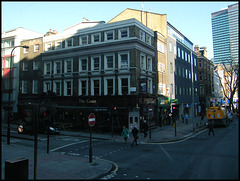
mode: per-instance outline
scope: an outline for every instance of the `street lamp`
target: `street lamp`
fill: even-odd
[[[12,76],[12,70],[11,72],[12,64],[12,54],[15,48],[19,47],[28,48],[30,47],[28,46],[14,46],[14,47],[11,52],[11,56],[10,63],[9,68],[10,66],[9,77],[9,93],[8,97],[9,95],[8,100],[8,120],[7,135],[7,143],[9,146],[10,142],[10,118],[12,114],[12,111],[13,107],[11,105],[10,99],[11,95],[11,91],[12,89],[12,93],[13,95]],[[11,90],[10,88],[11,86]]]

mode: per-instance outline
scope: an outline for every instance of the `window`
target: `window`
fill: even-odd
[[[92,66],[91,67],[92,71],[100,71],[101,68],[100,65],[101,67],[100,62],[100,56],[95,56],[97,57],[92,57]]]
[[[62,61],[58,61],[54,62],[54,74],[61,74],[62,72],[61,68],[62,66]]]
[[[193,88],[189,87],[189,94],[191,97],[192,93],[192,89]]]
[[[23,62],[23,71],[28,71],[28,62]]]
[[[179,65],[179,76],[181,76],[181,67]]]
[[[165,49],[164,44],[157,42],[157,50],[162,53],[164,54],[165,53]]]
[[[144,41],[145,43],[145,32],[144,32],[140,30],[140,40]]]
[[[175,87],[175,94],[178,95],[178,88],[176,84]]]
[[[114,40],[114,31],[107,31],[109,32],[105,32],[105,41],[110,40]]]
[[[72,47],[73,45],[73,38],[69,38],[71,39],[67,39],[66,42],[66,47]]]
[[[88,79],[79,79],[79,95],[87,96],[88,94]]]
[[[124,29],[119,29],[118,33],[119,35],[119,39],[128,37],[129,36],[128,33],[128,28],[122,28]]]
[[[33,70],[38,70],[39,68],[39,62],[35,61],[33,63]]]
[[[52,44],[50,43],[46,43],[45,46],[45,51],[49,51],[52,50]]]
[[[181,51],[179,47],[178,49],[178,56],[180,59],[181,55]]]
[[[23,48],[23,53],[26,54],[29,52],[29,48]]]
[[[113,69],[114,67],[115,62],[114,57],[114,55],[112,54],[108,55],[105,55],[105,68],[108,69]]]
[[[141,53],[140,60],[140,69],[145,70],[146,70],[146,55],[142,54]]]
[[[2,41],[2,47],[4,48],[13,47],[14,45],[14,40],[12,39],[10,40],[6,40]]]
[[[11,57],[5,57],[5,68],[10,68]]]
[[[88,36],[86,35],[82,36],[80,36],[80,45],[87,45],[88,43]]]
[[[189,79],[191,79],[191,71],[189,69]]]
[[[101,82],[100,78],[94,78],[96,79],[92,79],[91,82],[91,94],[92,96],[101,95],[101,88],[100,84],[101,86]]]
[[[165,65],[160,63],[158,63],[158,71],[164,73],[165,73]]]
[[[195,57],[194,60],[194,66],[197,66],[197,62]]]
[[[85,72],[88,70],[88,66],[87,61],[88,63],[87,58],[88,57],[82,57],[81,59],[80,57],[79,64],[79,72],[82,72],[80,71]]]
[[[61,49],[61,41],[57,41],[56,43],[55,41],[55,50]]]
[[[189,53],[188,56],[188,61],[190,64],[191,61]]]
[[[147,34],[146,37],[146,43],[150,45],[151,45],[151,36]]]
[[[182,68],[182,76],[185,77],[185,70],[186,69]]]
[[[187,68],[185,74],[186,72],[186,78],[188,78],[188,71]]]
[[[38,52],[40,47],[40,45],[39,44],[35,44],[34,47],[34,52]]]
[[[202,60],[199,60],[199,68],[202,68]]]
[[[43,84],[43,92],[48,92],[46,91],[51,90],[51,81],[44,81]]]
[[[187,52],[185,52],[185,61],[189,61],[187,60],[188,56],[187,58]]]
[[[27,82],[28,81],[24,80],[22,82],[22,94],[27,94]]]
[[[73,66],[72,65],[73,61],[71,60],[65,60],[65,73],[71,73],[73,70]]]
[[[199,80],[202,81],[203,79],[203,77],[202,72],[199,72]]]
[[[57,96],[61,96],[61,84],[62,84],[60,80],[56,80],[55,82],[54,80],[53,87],[53,93],[54,91]]]
[[[169,42],[169,51],[172,52],[172,44],[173,43]]]
[[[45,63],[44,64],[44,74],[46,75],[50,75],[51,73],[51,62],[47,62]]]
[[[126,94],[128,94],[128,78],[122,78],[121,81],[121,91],[123,95]]]
[[[147,69],[148,71],[152,71],[152,59],[153,58],[149,57],[147,59],[147,67],[148,65]]]
[[[100,33],[95,33],[97,34],[93,34],[92,37],[92,43],[99,42],[100,42]]]
[[[33,94],[37,94],[38,92],[38,80],[33,80],[33,88],[32,92]]]
[[[170,73],[173,73],[173,64],[174,63],[170,62]]]
[[[197,73],[195,73],[195,81],[197,81]]]
[[[113,78],[107,78],[103,81],[105,81],[105,86],[106,88],[104,90],[104,94],[107,95],[114,95],[115,93],[115,88],[114,87],[115,83],[115,79]]]
[[[72,96],[72,90],[73,84],[72,86],[73,81],[71,80],[64,80],[64,96]]]
[[[174,55],[176,55],[176,45],[174,45]]]
[[[120,53],[119,56],[119,65],[120,63],[119,67],[123,69],[124,69],[128,68],[129,64],[128,59],[128,53]]]
[[[182,49],[182,58],[184,61],[184,51]]]

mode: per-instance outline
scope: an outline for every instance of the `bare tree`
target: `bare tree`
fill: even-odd
[[[222,78],[219,74],[217,70],[216,72],[219,79],[220,85],[223,90],[224,95],[229,101],[229,105],[233,112],[234,110],[233,100],[235,93],[238,93],[238,98],[239,96],[239,92],[238,88],[239,82],[239,67],[238,62],[234,61],[231,60],[226,63],[223,63],[219,65],[222,67],[223,71],[224,72]]]

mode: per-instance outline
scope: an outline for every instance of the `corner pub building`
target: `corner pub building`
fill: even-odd
[[[26,40],[22,41],[22,45],[30,45],[28,52],[21,51],[19,107],[26,105],[37,104],[41,104],[47,108],[53,123],[59,124],[62,129],[70,128],[80,130],[88,130],[88,117],[90,113],[94,113],[96,117],[96,123],[92,130],[99,131],[109,131],[120,132],[124,124],[131,130],[135,125],[140,129],[140,123],[145,119],[153,126],[158,124],[157,105],[157,81],[156,38],[156,33],[139,22],[135,19],[131,19],[107,24],[103,21],[90,21],[86,20],[64,30],[62,33],[52,32],[51,31],[44,35],[38,42],[38,50],[42,52],[34,57],[36,43],[36,39]],[[149,114],[149,107],[152,107],[152,114]],[[48,94],[52,92],[51,96],[44,96]]]

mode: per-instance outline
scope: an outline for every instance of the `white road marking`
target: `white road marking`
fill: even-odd
[[[59,147],[51,150],[49,151],[55,151],[69,146],[81,143],[88,142],[88,140],[83,140],[83,141],[72,143]]]
[[[169,159],[173,162],[174,162],[173,158],[169,155],[171,154],[167,154],[169,153],[160,145],[159,145],[162,150]]]

